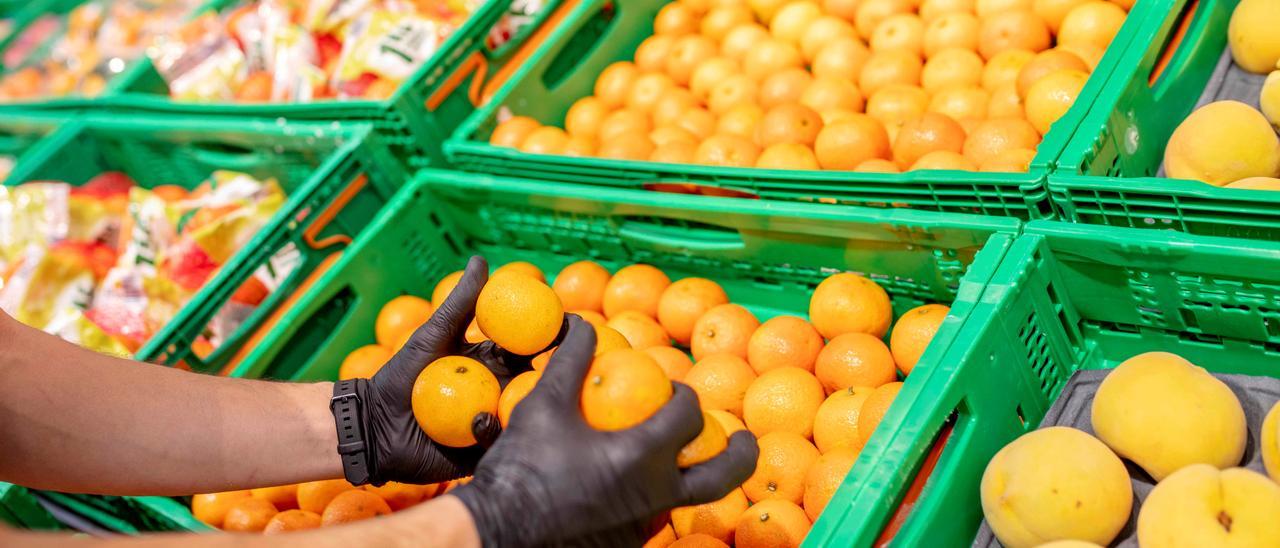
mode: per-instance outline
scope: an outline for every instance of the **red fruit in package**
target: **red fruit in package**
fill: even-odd
[[[188,291],[196,291],[209,279],[218,266],[201,247],[191,240],[184,239],[176,244],[166,254],[161,266],[161,272],[179,286]]]
[[[136,184],[128,175],[121,172],[110,171],[102,173],[94,177],[85,184],[78,187],[72,187],[71,195],[90,196],[101,198],[107,198],[119,196],[127,196],[130,189]]]

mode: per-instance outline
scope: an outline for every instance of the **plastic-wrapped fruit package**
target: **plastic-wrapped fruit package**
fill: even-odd
[[[374,0],[315,0],[304,2],[261,0],[244,4],[221,15],[207,14],[188,23],[180,30],[158,41],[149,53],[175,99],[193,101],[304,102],[322,99],[386,99],[441,46],[450,33],[460,25],[474,7],[465,2]]]
[[[92,97],[100,94],[111,78],[122,72],[135,60],[141,57],[156,36],[172,29],[188,14],[201,4],[198,0],[123,0],[111,2],[93,0],[77,7],[60,20],[48,18],[40,24],[30,26],[18,40],[20,47],[12,47],[5,55],[5,66],[10,71],[0,82],[0,99],[16,100],[73,95]]]
[[[218,170],[191,192],[172,184],[143,189],[122,173],[104,173],[78,188],[59,182],[38,182],[0,189],[0,307],[19,320],[95,350],[122,355],[133,354],[178,312],[237,250],[245,246],[285,202],[285,195],[274,179],[259,180],[242,173]],[[237,291],[235,307],[224,307],[204,342],[213,346],[234,331],[267,294],[263,291]],[[264,282],[251,280],[246,285],[262,289]]]

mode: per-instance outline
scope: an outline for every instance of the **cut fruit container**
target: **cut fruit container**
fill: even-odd
[[[971,315],[924,381],[906,385],[899,395],[911,403],[893,407],[884,418],[899,427],[868,442],[844,486],[829,503],[840,510],[820,517],[809,536],[814,545],[864,546],[880,540],[901,546],[970,546],[983,518],[978,485],[990,457],[1015,438],[1037,427],[1073,372],[1082,369],[1108,369],[1137,354],[1153,351],[1172,352],[1212,372],[1280,377],[1280,244],[1135,229],[1092,226],[1051,221],[1029,222],[1004,257]],[[891,515],[899,501],[915,496],[910,510]]]
[[[1056,170],[1048,179],[1054,204],[1066,221],[1123,227],[1169,229],[1194,234],[1275,241],[1280,238],[1280,195],[1270,191],[1219,188],[1202,182],[1164,178],[1162,168],[1166,144],[1173,132],[1196,107],[1218,100],[1237,100],[1258,108],[1260,88],[1266,76],[1248,73],[1233,63],[1227,43],[1228,23],[1239,0],[1142,0],[1155,24],[1143,27],[1119,65],[1124,68],[1114,72],[1060,158]]]
[[[530,261],[549,275],[578,260],[591,259],[613,271],[633,263],[648,263],[665,271],[673,279],[699,275],[721,283],[732,301],[746,307],[762,320],[781,314],[806,315],[810,293],[821,280],[838,271],[854,271],[872,278],[888,291],[897,315],[927,302],[948,303],[952,309],[915,370],[940,368],[939,360],[953,341],[1018,230],[1019,221],[968,215],[702,197],[673,201],[669,195],[636,190],[596,188],[424,169],[397,195],[373,224],[344,252],[342,258],[300,297],[230,375],[299,381],[335,380],[342,356],[373,341],[373,325],[383,303],[406,293],[428,298],[437,280],[463,267],[471,255],[484,255],[493,268],[512,261]],[[874,435],[887,436],[898,424],[886,421]],[[129,499],[130,504],[146,506],[149,499]],[[918,383],[915,372],[905,384]]]
[[[652,21],[667,0],[564,0],[577,5],[493,98],[468,118],[444,146],[451,162],[461,169],[489,174],[627,188],[646,188],[782,200],[915,209],[1033,219],[1053,218],[1044,178],[1118,62],[1138,28],[1146,24],[1144,0],[1129,16],[1071,109],[1045,135],[1028,173],[991,173],[932,170],[896,174],[829,171],[804,171],[675,164],[525,153],[488,144],[499,117],[509,114],[529,116],[541,122],[562,127],[566,112],[577,99],[591,95],[596,78],[610,63],[631,60],[638,45],[653,33]]]

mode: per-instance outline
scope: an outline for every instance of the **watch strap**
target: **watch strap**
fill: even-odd
[[[365,408],[368,404],[367,398],[368,390],[368,379],[349,379],[335,383],[330,404],[330,408],[333,414],[337,431],[337,450],[342,462],[345,479],[353,485],[361,485],[371,482],[371,476],[375,467],[371,436],[372,432],[366,420]]]

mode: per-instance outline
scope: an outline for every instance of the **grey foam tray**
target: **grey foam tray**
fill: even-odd
[[[1260,109],[1260,93],[1267,76],[1266,74],[1255,74],[1242,69],[1234,62],[1229,49],[1225,49],[1223,54],[1197,104],[1196,109],[1216,101],[1233,100],[1245,103],[1256,109]],[[1163,178],[1167,176],[1162,162],[1157,176]]]
[[[1242,466],[1266,474],[1257,445],[1262,423],[1270,409],[1280,400],[1280,378],[1227,374],[1213,374],[1231,388],[1241,402],[1248,423],[1248,438]],[[1046,414],[1039,427],[1070,426],[1095,435],[1091,422],[1091,406],[1098,387],[1110,370],[1082,370],[1074,373]],[[1140,468],[1129,461],[1123,460],[1130,475],[1135,496],[1132,510],[1128,522],[1110,546],[1130,548],[1137,548],[1136,523],[1140,507],[1156,482]],[[976,547],[1002,547],[984,519],[972,545]]]

